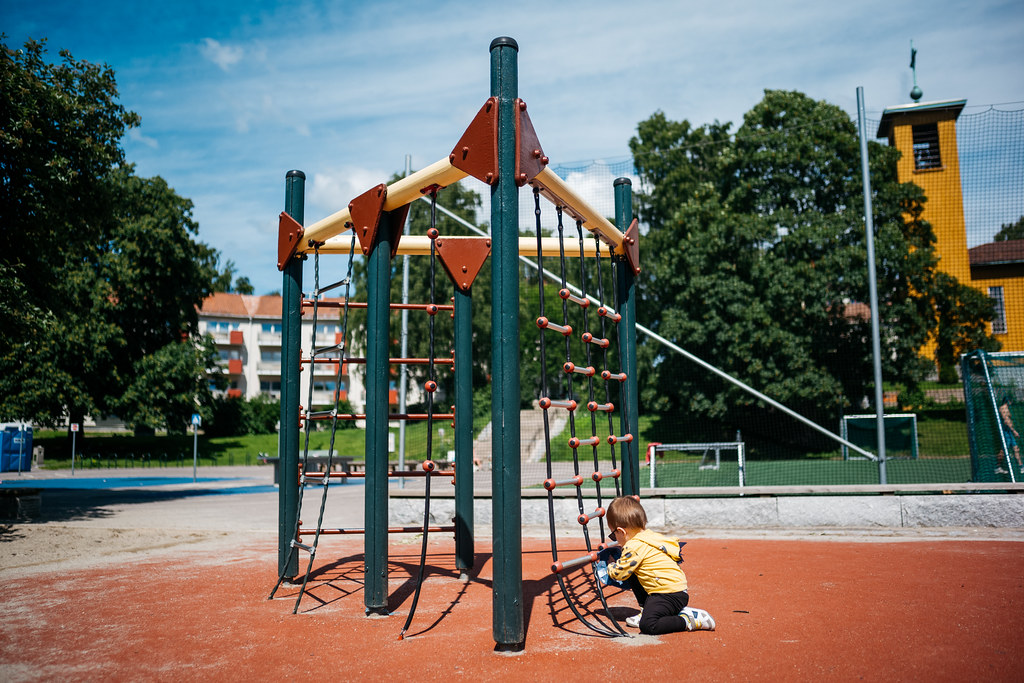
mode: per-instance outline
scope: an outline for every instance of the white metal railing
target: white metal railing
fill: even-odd
[[[271,346],[280,346],[282,341],[282,333],[262,332],[258,333],[258,342],[260,345]]]

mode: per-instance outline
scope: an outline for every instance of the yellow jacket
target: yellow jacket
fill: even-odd
[[[626,542],[619,559],[607,566],[610,578],[620,581],[627,581],[634,573],[641,585],[648,594],[661,593],[673,593],[687,590],[687,581],[684,573],[678,563],[682,557],[677,540],[650,530],[645,529]]]

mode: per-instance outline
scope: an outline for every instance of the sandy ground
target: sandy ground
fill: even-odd
[[[40,486],[40,516],[32,519],[10,520],[0,523],[0,576],[8,578],[23,576],[42,570],[69,570],[127,561],[159,553],[218,552],[249,540],[276,540],[278,493],[272,482],[271,468],[262,467],[201,468],[193,484],[191,468],[96,470],[63,471],[43,470],[24,474],[4,473],[0,481],[25,487]],[[336,488],[335,507],[361,505],[362,494],[353,486]],[[73,488],[48,488],[63,483]]]

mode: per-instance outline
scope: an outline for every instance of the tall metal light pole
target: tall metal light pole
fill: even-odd
[[[866,129],[866,119],[862,86],[856,89],[857,101],[864,203],[867,255],[872,334],[872,347],[874,366],[876,425],[878,451],[879,483],[883,485],[887,484],[885,439],[884,428],[884,399],[882,381],[880,335],[880,313],[878,301],[873,218]]]

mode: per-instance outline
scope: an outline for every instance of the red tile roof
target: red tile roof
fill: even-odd
[[[218,292],[213,294],[205,299],[201,305],[200,310],[203,314],[210,315],[223,315],[249,317],[249,312],[242,295],[236,294],[222,293]]]
[[[1010,240],[998,242],[991,242],[977,246],[968,250],[970,265],[973,266],[1024,263],[1024,240]]]
[[[228,293],[215,293],[205,299],[199,308],[200,314],[208,316],[223,316],[281,320],[283,300],[280,295],[257,296]],[[340,319],[340,308],[321,308],[316,316],[321,320],[335,320]],[[332,302],[343,302],[343,298],[324,297],[323,301]],[[310,315],[307,309],[306,316]]]

